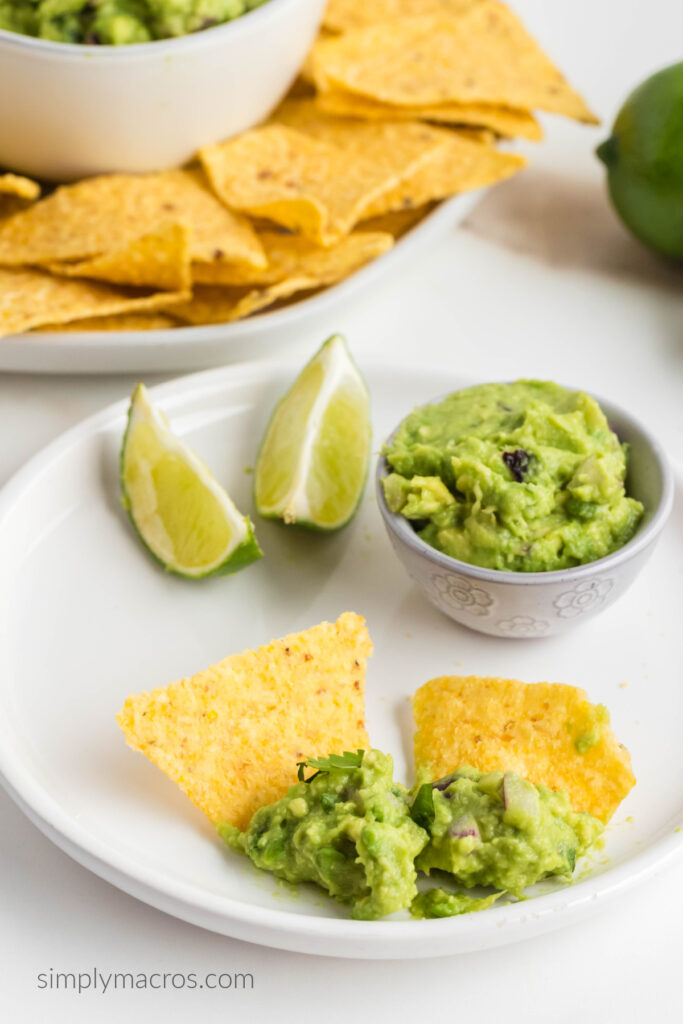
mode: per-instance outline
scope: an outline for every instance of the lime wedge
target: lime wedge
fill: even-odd
[[[345,339],[339,334],[327,340],[301,373],[275,409],[263,440],[255,473],[255,496],[257,511],[261,516],[320,530],[335,530],[347,524],[354,515],[363,493],[368,469],[371,435],[368,390],[349,353]]]
[[[155,558],[169,571],[191,578],[235,573],[262,556],[250,519],[242,515],[202,461],[170,431],[165,416],[151,404],[145,386],[139,383],[133,392],[120,457],[120,481],[123,503],[141,540]]]

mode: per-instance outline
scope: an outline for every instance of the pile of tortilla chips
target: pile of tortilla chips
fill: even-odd
[[[442,199],[504,180],[525,165],[522,156],[495,147],[499,138],[539,139],[542,131],[532,112],[538,109],[594,124],[594,116],[508,8],[493,0],[330,0],[321,32],[291,93],[266,123],[225,142],[204,147],[191,167],[151,174],[104,176],[61,187],[41,200],[38,184],[12,174],[0,175],[0,336],[35,329],[139,330],[234,321],[336,283],[386,251]]]

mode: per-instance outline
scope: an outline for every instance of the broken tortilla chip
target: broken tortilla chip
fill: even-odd
[[[381,103],[359,95],[339,90],[318,93],[314,102],[319,109],[333,115],[351,117],[366,120],[422,120],[455,125],[467,125],[486,128],[505,138],[519,137],[534,141],[542,139],[542,130],[538,122],[530,112],[489,104],[466,104],[450,103],[430,106],[400,107]]]
[[[271,124],[222,143],[205,147],[200,151],[200,157],[215,191],[227,206],[276,222],[323,245],[333,244],[350,231],[374,198],[397,183],[397,176],[385,167],[379,166],[353,152],[347,152],[286,126]]]
[[[154,292],[120,288],[103,283],[58,277],[37,269],[0,267],[0,336],[20,333],[45,324],[56,325],[86,318],[145,310],[164,309],[176,302],[188,297],[188,293]]]
[[[357,231],[347,236],[334,246],[327,248],[317,246],[304,237],[298,235],[263,232],[259,236],[268,260],[268,265],[264,269],[250,268],[238,265],[195,263],[192,267],[193,278],[196,283],[238,286],[269,286],[290,277],[303,276],[314,281],[319,286],[331,284],[344,278],[366,263],[389,249],[393,243],[393,237],[386,232]]]
[[[83,259],[120,249],[141,236],[170,221],[185,224],[192,231],[191,252],[193,259],[210,261],[223,259],[259,266],[265,265],[265,258],[256,234],[246,219],[228,211],[210,190],[200,169],[191,169],[140,175],[110,175],[87,179],[74,185],[62,186],[49,196],[0,224],[0,265],[44,264],[56,261]]]
[[[244,830],[257,808],[278,799],[297,781],[297,760],[370,746],[364,720],[364,682],[366,661],[373,649],[362,617],[346,612],[333,624],[325,622],[310,629],[230,657],[197,675],[128,699],[116,718],[130,746],[144,754],[167,774],[214,823],[226,821]]]
[[[309,61],[319,91],[335,88],[357,93],[380,102],[409,107],[449,103],[485,103],[529,110],[540,109],[592,124],[598,122],[582,99],[570,86],[509,9],[494,0],[483,0],[457,18],[433,15],[372,26],[329,39],[321,38],[314,46]]]
[[[434,780],[466,764],[480,771],[510,771],[553,790],[566,789],[574,810],[589,812],[606,823],[635,783],[628,751],[617,740],[609,725],[609,714],[604,706],[590,703],[585,692],[577,687],[554,683],[526,684],[512,679],[473,677],[438,677],[420,687],[412,701],[417,730],[414,741],[416,771]]]
[[[494,184],[509,177],[525,166],[526,160],[519,154],[502,152],[491,145],[483,145],[452,133],[447,146],[434,154],[407,179],[375,200],[366,211],[368,217],[379,216],[389,211],[421,207],[426,203]]]
[[[0,218],[7,217],[33,203],[40,197],[41,189],[38,183],[29,178],[11,173],[0,174]]]
[[[156,288],[172,291],[190,290],[192,280],[190,268],[191,230],[180,224],[166,224],[125,244],[120,248],[89,259],[70,263],[50,263],[45,266],[50,272],[71,277],[83,277],[107,281],[111,283]],[[214,261],[213,265],[222,265]]]
[[[341,33],[354,29],[385,22],[394,22],[401,19],[423,15],[445,14],[450,15],[459,15],[481,0],[371,0],[329,0],[324,16],[323,27],[330,32]]]

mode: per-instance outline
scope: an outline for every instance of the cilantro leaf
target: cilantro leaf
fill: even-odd
[[[332,754],[328,757],[316,758],[309,758],[306,763],[311,767],[318,769],[320,771],[343,770],[350,768],[361,767],[363,757],[365,750],[359,749],[355,752],[345,751],[342,755]]]
[[[359,748],[356,752],[346,751],[341,755],[332,754],[327,757],[309,758],[296,764],[298,769],[297,776],[299,781],[309,783],[321,773],[360,767],[365,751]],[[317,770],[306,779],[304,774],[307,766]]]
[[[419,788],[410,811],[410,815],[413,821],[428,832],[435,818],[435,812],[432,783],[425,783]]]

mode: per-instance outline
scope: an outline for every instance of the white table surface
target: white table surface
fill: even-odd
[[[0,1019],[15,1022],[143,1021],[238,1020],[297,1022],[375,1021],[379,1015],[397,1022],[428,1016],[437,1022],[473,1012],[476,1020],[519,1022],[682,1020],[683,994],[680,979],[683,944],[683,859],[583,924],[517,945],[460,957],[414,962],[359,962],[306,957],[240,943],[192,927],[145,906],[86,872],[49,843],[0,791],[0,862],[3,882],[0,916]],[[605,129],[589,129],[548,120],[546,142],[532,151],[533,167],[486,198],[467,223],[421,260],[349,310],[328,329],[345,331],[358,358],[382,356],[395,362],[420,359],[449,366],[480,379],[528,375],[553,378],[610,396],[647,420],[678,459],[683,448],[683,276],[637,247],[618,224],[605,199],[602,169],[592,154]],[[682,58],[683,8],[670,0],[517,0],[515,7],[609,126],[623,96],[648,73]],[[130,378],[48,378],[0,375],[0,485],[44,444],[88,414],[130,392]],[[37,975],[51,971],[93,971],[251,972],[254,990],[70,992],[38,989]],[[310,352],[321,338],[301,338],[301,355]]]

